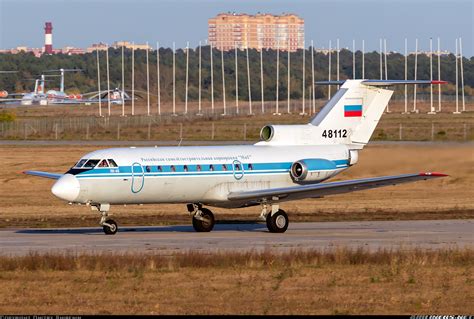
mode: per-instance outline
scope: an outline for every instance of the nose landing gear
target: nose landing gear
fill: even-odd
[[[108,218],[108,212],[110,209],[110,204],[99,204],[95,205],[91,205],[91,209],[99,211],[101,215],[101,219],[100,220],[99,225],[101,225],[105,234],[108,235],[113,235],[117,233],[118,229],[117,223],[112,219]]]
[[[107,235],[113,235],[117,233],[118,229],[117,223],[113,220],[111,219],[109,219],[102,223],[104,233]]]

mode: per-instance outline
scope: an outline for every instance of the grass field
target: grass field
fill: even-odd
[[[426,171],[440,171],[451,175],[445,178],[340,195],[331,196],[321,199],[309,199],[281,204],[288,213],[291,221],[383,220],[474,218],[474,191],[472,184],[474,173],[474,158],[473,145],[469,143],[421,143],[416,144],[370,145],[360,153],[359,163],[345,172],[337,176],[336,180],[388,175]],[[99,218],[97,213],[84,206],[70,206],[51,195],[50,189],[54,181],[36,177],[23,175],[21,172],[28,169],[55,172],[64,172],[87,152],[103,147],[92,146],[0,146],[0,163],[3,168],[0,172],[0,200],[2,204],[0,216],[0,227],[17,227],[93,226],[98,224]],[[163,205],[143,205],[113,206],[111,212],[120,225],[158,225],[162,224],[191,223],[184,205]],[[228,210],[212,208],[218,221],[239,220],[256,220],[259,214],[259,207]]]
[[[280,255],[267,251],[260,253],[215,253],[210,255],[190,252],[169,256],[145,255],[57,255],[14,257],[0,257],[0,312],[12,314],[64,313],[85,314],[428,314],[469,314],[474,312],[474,277],[473,273],[474,253],[472,249],[456,249],[437,251],[379,251],[370,253],[362,249],[355,250],[339,249],[331,252],[311,251],[295,251]]]

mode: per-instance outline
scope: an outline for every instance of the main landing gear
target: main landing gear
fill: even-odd
[[[275,204],[270,205],[262,204],[262,212],[260,216],[265,222],[270,233],[284,233],[287,229],[289,224],[289,220],[288,216],[284,210],[279,209],[279,205]],[[189,204],[187,206],[188,211],[192,217],[192,222],[194,230],[198,232],[210,232],[213,228],[215,224],[215,219],[213,213],[209,209],[203,208],[201,204],[197,203]]]
[[[108,212],[110,209],[110,204],[98,204],[96,205],[91,205],[91,208],[99,211],[101,215],[101,219],[99,223],[103,228],[104,233],[107,235],[113,235],[117,233],[118,229],[117,223],[112,219],[108,218]]]
[[[274,233],[284,233],[287,229],[289,224],[289,220],[288,216],[284,210],[280,209],[278,204],[271,205],[271,210],[269,210],[267,204],[263,204],[262,209],[261,218],[265,220],[269,232]]]
[[[187,207],[188,211],[192,217],[192,221],[193,227],[196,232],[210,232],[213,228],[215,224],[215,219],[213,213],[208,209],[204,208],[199,204],[188,204]]]

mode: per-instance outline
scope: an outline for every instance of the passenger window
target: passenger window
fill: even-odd
[[[162,167],[163,166],[159,165],[157,167],[158,172],[162,172]]]
[[[107,160],[103,159],[99,164],[98,167],[109,167],[108,162],[107,164]]]
[[[172,166],[170,168],[172,172],[176,172],[176,169],[174,165],[170,165]]]
[[[252,164],[248,164],[248,170],[253,170],[253,165]]]
[[[108,159],[109,165],[111,167],[118,167],[118,166],[114,160],[112,159]]]
[[[151,167],[150,166],[146,166],[146,171],[149,172],[151,171]]]
[[[211,164],[209,167],[210,172],[211,171],[214,171],[214,166]]]
[[[224,163],[222,166],[223,171],[227,171],[227,167]]]
[[[189,166],[185,165],[183,167],[184,172],[188,172],[188,167]]]
[[[241,170],[240,165],[239,164],[235,164],[235,170]]]
[[[201,165],[197,165],[197,171],[201,171]]]
[[[100,160],[96,159],[91,159],[89,160],[88,160],[86,164],[82,167],[87,168],[93,168],[98,164]]]

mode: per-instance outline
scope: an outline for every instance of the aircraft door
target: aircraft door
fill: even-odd
[[[143,189],[144,185],[144,169],[142,165],[136,162],[132,164],[132,174],[131,189],[132,193],[138,193]]]
[[[234,160],[232,164],[233,170],[233,175],[236,180],[239,180],[243,178],[244,174],[244,170],[243,166],[241,162],[237,160]]]

